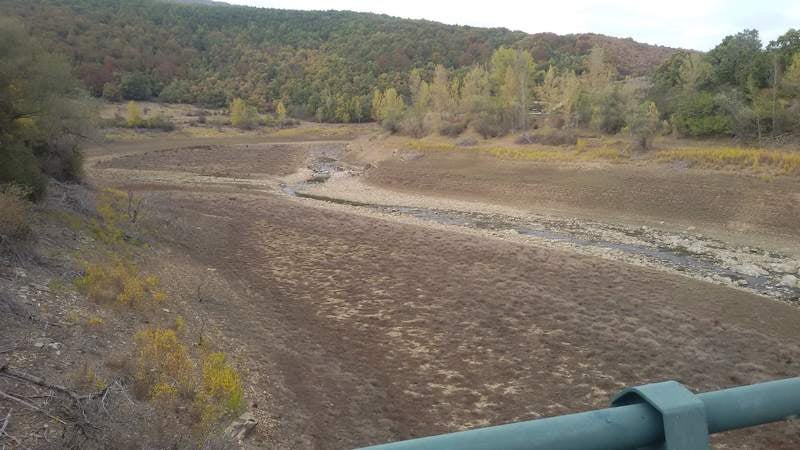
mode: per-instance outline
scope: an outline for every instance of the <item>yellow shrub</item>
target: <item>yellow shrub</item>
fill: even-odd
[[[141,331],[134,336],[137,356],[136,363],[135,379],[141,388],[146,389],[151,399],[162,398],[167,394],[172,393],[176,395],[180,392],[188,394],[192,392],[194,385],[192,374],[192,365],[186,346],[180,342],[173,330],[167,329],[154,328]]]
[[[174,323],[174,327],[176,332],[178,333],[182,333],[186,328],[186,324],[185,319],[181,316],[180,315],[175,318]]]
[[[227,364],[225,353],[212,353],[205,358],[203,365],[203,381],[196,399],[196,405],[200,409],[203,423],[213,422],[226,415],[238,412],[243,407],[243,389],[240,377],[234,368]]]
[[[160,303],[166,299],[166,295],[158,289],[159,283],[158,277],[152,276],[142,276],[133,264],[127,263],[118,258],[109,263],[91,264],[86,264],[83,276],[75,280],[75,284],[78,289],[94,301],[104,302],[115,301],[120,304],[135,307],[153,303]]]
[[[94,219],[92,229],[97,238],[103,242],[109,244],[113,244],[121,242],[124,237],[124,232],[120,226],[126,218],[126,210],[127,194],[119,190],[109,188],[102,191],[98,197],[96,207],[97,212],[101,219],[100,221]]]
[[[93,315],[87,319],[87,325],[93,327],[97,327],[103,324],[104,320],[100,317],[96,315]]]

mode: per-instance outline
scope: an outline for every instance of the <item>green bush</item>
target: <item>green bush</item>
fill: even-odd
[[[39,161],[34,155],[30,148],[21,143],[11,142],[0,148],[0,184],[13,183],[24,187],[28,189],[30,199],[37,200],[41,198],[45,191],[47,183],[46,179],[42,172]]]
[[[677,111],[672,117],[672,121],[678,132],[686,136],[701,137],[719,135],[730,135],[732,130],[732,118],[724,110],[724,106],[716,96],[707,92],[698,92],[684,97],[678,102]]]

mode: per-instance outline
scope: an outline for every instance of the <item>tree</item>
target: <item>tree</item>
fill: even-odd
[[[126,125],[131,128],[138,127],[143,123],[141,115],[141,111],[139,105],[133,101],[129,101],[127,105],[126,114]]]
[[[400,128],[400,124],[405,113],[406,108],[405,101],[399,96],[394,88],[388,88],[379,96],[375,110],[377,118],[386,131],[397,132]]]
[[[354,96],[350,102],[350,115],[352,120],[360,124],[364,117],[363,106],[363,98],[360,96]]]
[[[742,93],[750,90],[749,85],[752,84],[759,89],[767,86],[769,77],[769,65],[762,50],[762,44],[757,30],[745,30],[735,35],[727,36],[721,43],[706,55],[712,67],[712,75],[714,83],[718,86],[725,85],[738,88]]]
[[[230,105],[230,111],[231,125],[238,128],[251,129],[257,125],[259,121],[258,113],[255,107],[249,106],[242,98],[235,98]]]
[[[107,100],[113,102],[118,102],[122,100],[122,93],[117,84],[109,82],[103,86],[102,97]]]
[[[532,56],[526,51],[510,49],[502,47],[492,54],[490,77],[494,91],[498,98],[501,106],[508,110],[512,118],[511,126],[523,130],[527,128],[531,80],[535,67]]]
[[[411,71],[409,78],[409,87],[411,94],[411,104],[406,113],[406,117],[403,123],[403,127],[404,131],[416,137],[421,137],[428,133],[428,125],[426,122],[427,115],[430,110],[431,102],[431,92],[429,84],[421,78],[420,71],[415,69]]]
[[[80,145],[89,132],[94,111],[79,83],[73,78],[69,64],[64,60],[49,53],[37,42],[31,38],[23,26],[14,20],[0,18],[0,183],[15,183],[26,187],[34,198],[39,198],[45,191],[45,174],[61,180],[74,180],[80,176],[82,156]]]
[[[153,94],[152,83],[148,76],[139,72],[135,72],[131,73],[126,73],[121,76],[119,84],[122,95],[124,99],[141,101],[150,99]]]
[[[639,105],[630,112],[627,120],[629,132],[633,140],[634,147],[643,151],[649,149],[652,140],[660,130],[661,124],[660,114],[654,102],[648,101]]]
[[[282,123],[287,117],[287,111],[285,106],[283,102],[279,100],[275,108],[276,121],[277,119],[278,123]]]
[[[449,80],[449,75],[447,69],[442,65],[436,65],[434,72],[433,79],[430,86],[431,106],[431,110],[435,113],[436,117],[439,122],[447,121],[454,112],[453,98],[451,94],[451,84]]]
[[[469,120],[473,120],[477,117],[479,113],[487,108],[490,99],[489,80],[488,74],[484,66],[476,65],[464,77],[460,94],[460,104],[462,113],[466,115]]]

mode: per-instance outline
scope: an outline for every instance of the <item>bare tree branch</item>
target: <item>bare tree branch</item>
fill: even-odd
[[[53,415],[52,415],[38,407],[24,400],[8,394],[0,390],[0,397],[2,397],[19,403],[50,418],[64,425],[69,425],[65,421]]]

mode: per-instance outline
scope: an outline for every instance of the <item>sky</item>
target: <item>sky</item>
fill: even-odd
[[[468,1],[402,0],[385,1],[373,0],[224,0],[228,3],[286,9],[326,10],[330,9],[380,13],[406,18],[426,19],[444,23],[485,27],[501,27],[533,33],[550,32],[561,34],[592,32],[623,38],[628,37],[646,43],[706,51],[712,48],[726,36],[748,28],[758,29],[765,44],[792,28],[800,28],[800,0],[671,0],[658,2],[643,0],[614,0],[604,1],[576,0],[520,1],[498,0]]]

